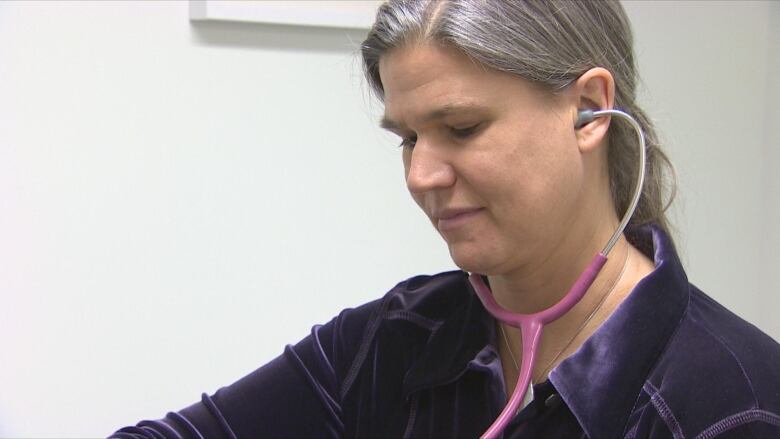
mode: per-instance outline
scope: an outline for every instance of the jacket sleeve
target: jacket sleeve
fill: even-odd
[[[344,436],[339,389],[345,367],[354,357],[354,349],[361,341],[366,323],[373,314],[376,301],[353,310],[346,310],[326,325],[314,327],[310,335],[294,346],[288,345],[280,356],[229,386],[221,388],[212,396],[203,394],[201,401],[179,411],[168,413],[165,418],[153,421],[142,421],[135,426],[122,428],[108,438],[115,439],[181,439],[214,438],[335,437]]]

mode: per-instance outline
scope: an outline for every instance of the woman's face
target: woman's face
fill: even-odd
[[[403,138],[403,160],[408,190],[447,243],[453,260],[464,270],[492,275],[527,271],[567,243],[567,236],[576,229],[577,217],[584,204],[584,169],[573,126],[577,107],[565,94],[555,97],[512,75],[487,69],[453,49],[421,43],[393,50],[380,60],[380,75],[384,90],[385,114],[382,125]]]

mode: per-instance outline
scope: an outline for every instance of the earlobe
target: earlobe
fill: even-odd
[[[589,70],[580,76],[572,85],[577,105],[575,124],[577,141],[581,152],[586,153],[598,149],[605,141],[610,121],[608,117],[589,119],[581,117],[588,113],[582,113],[583,110],[597,110],[613,108],[614,100],[614,80],[612,74],[604,68],[597,67]]]

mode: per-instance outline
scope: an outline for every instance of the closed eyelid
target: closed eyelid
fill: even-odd
[[[387,131],[391,131],[395,133],[401,131],[401,124],[393,120],[386,116],[382,116],[382,118],[379,122],[379,126]]]
[[[488,121],[480,121],[478,122],[451,127],[449,130],[453,136],[463,139],[475,136],[485,130],[489,123]]]
[[[429,123],[435,121],[444,121],[456,117],[478,117],[476,116],[486,117],[490,112],[489,108],[483,105],[482,104],[447,104],[426,114],[419,118],[420,124]],[[405,130],[403,124],[396,122],[385,113],[380,122],[380,126],[385,129],[396,132]]]

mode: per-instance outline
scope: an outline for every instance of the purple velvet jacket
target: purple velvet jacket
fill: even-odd
[[[279,357],[240,380],[193,405],[157,421],[147,421],[117,431],[111,438],[411,437],[479,437],[500,412],[507,398],[496,346],[495,320],[488,315],[471,289],[464,272],[451,272],[430,276],[419,276],[400,283],[381,299],[355,309],[347,309],[329,323],[314,327],[311,334]],[[670,240],[658,229],[647,227],[635,230],[628,239],[649,256],[654,256],[656,269],[638,285],[607,321],[573,354],[551,372],[549,380],[534,386],[534,401],[520,412],[505,431],[504,438],[643,438],[650,437],[699,438],[728,437],[780,438],[780,345],[688,283]]]

